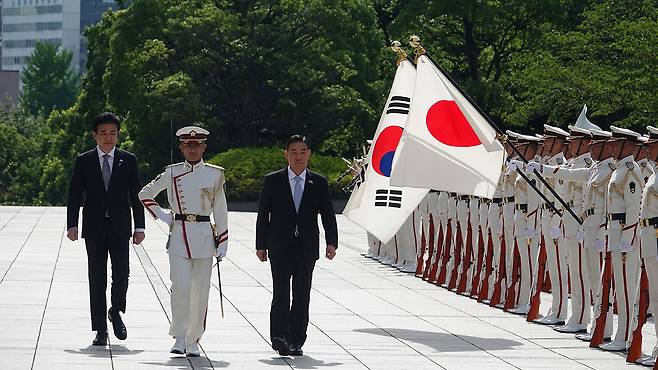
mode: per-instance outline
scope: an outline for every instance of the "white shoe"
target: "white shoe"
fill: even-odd
[[[186,355],[189,357],[199,357],[200,355],[200,350],[198,344],[199,343],[194,342],[186,345]]]
[[[575,337],[576,339],[587,342],[590,342],[592,338],[592,334],[590,333],[584,333],[582,334],[577,334]]]
[[[598,347],[603,350],[608,351],[618,352],[626,350],[626,342],[624,341],[613,341],[611,342],[606,344],[602,344]]]
[[[508,310],[509,313],[520,315],[527,315],[527,314],[529,310],[529,306],[527,305],[522,305],[512,309]]]
[[[170,353],[177,354],[185,354],[186,346],[186,342],[185,338],[176,338],[176,340],[173,346],[170,351]]]
[[[647,360],[642,362],[641,364],[644,366],[650,367],[654,367],[656,362],[656,357],[651,357]]]
[[[564,320],[559,319],[553,315],[549,315],[538,319],[534,320],[534,322],[539,324],[546,325],[564,325]]]
[[[563,333],[586,333],[587,331],[587,325],[577,324],[567,324],[567,325],[555,327],[554,330]]]

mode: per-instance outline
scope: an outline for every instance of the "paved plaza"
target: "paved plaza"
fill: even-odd
[[[268,329],[271,282],[269,265],[258,261],[254,252],[255,213],[230,213],[230,236],[228,257],[221,263],[225,318],[221,318],[217,274],[213,273],[206,333],[202,340],[202,357],[190,358],[168,354],[173,341],[168,335],[170,312],[168,259],[164,249],[166,238],[164,225],[147,217],[147,237],[142,245],[131,248],[131,269],[127,312],[124,317],[128,331],[128,340],[119,341],[110,334],[110,346],[92,347],[84,241],[71,242],[64,236],[66,209],[62,207],[0,207],[0,369],[197,369],[227,368],[238,369],[482,369],[643,369],[636,365],[627,365],[623,355],[591,349],[571,335],[557,333],[549,327],[526,323],[525,318],[505,313],[398,271],[362,256],[367,247],[366,232],[342,216],[338,216],[340,242],[337,256],[332,262],[322,258],[316,265],[311,299],[309,337],[302,357],[280,357],[270,347]],[[656,340],[651,320],[644,328],[644,350],[650,352]],[[546,312],[551,296],[543,294],[541,312]]]

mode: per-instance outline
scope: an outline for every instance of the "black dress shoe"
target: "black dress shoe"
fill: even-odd
[[[106,346],[107,344],[107,332],[105,331],[97,331],[96,337],[95,338],[92,343],[92,345],[97,346]]]
[[[127,337],[127,330],[124,324],[118,311],[115,312],[111,307],[108,313],[108,319],[112,324],[114,333],[117,338],[124,341]]]
[[[272,348],[278,352],[280,356],[286,356],[290,354],[290,348],[286,338],[278,337],[273,337],[272,340]]]
[[[303,354],[303,352],[301,346],[296,344],[291,344],[290,347],[290,355],[295,356],[302,356]]]

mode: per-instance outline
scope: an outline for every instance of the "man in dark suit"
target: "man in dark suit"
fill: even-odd
[[[97,144],[95,148],[79,155],[76,160],[69,187],[67,214],[67,237],[73,241],[78,240],[78,226],[79,208],[83,204],[82,236],[85,240],[88,260],[88,272],[92,329],[97,332],[92,345],[107,345],[107,323],[105,317],[106,305],[107,267],[107,258],[109,252],[112,272],[111,305],[107,315],[113,326],[114,332],[118,339],[126,339],[127,331],[119,312],[125,313],[129,271],[129,240],[131,236],[133,244],[140,244],[144,238],[144,211],[137,195],[141,188],[140,177],[136,158],[133,154],[116,148],[120,122],[114,114],[105,112],[95,117],[93,121],[93,137]],[[131,208],[136,230],[133,234],[131,220]]]
[[[269,258],[273,280],[273,296],[270,315],[270,334],[273,348],[283,355],[301,356],[309,319],[309,302],[313,269],[316,261],[319,257],[319,230],[317,220],[318,212],[321,216],[326,238],[326,258],[333,259],[336,253],[338,235],[335,216],[331,201],[327,179],[323,176],[307,169],[311,152],[303,137],[295,135],[288,140],[284,154],[289,164],[286,168],[266,175],[260,195],[256,228],[256,253],[259,259],[264,262]],[[292,308],[290,304],[290,283],[292,277]]]

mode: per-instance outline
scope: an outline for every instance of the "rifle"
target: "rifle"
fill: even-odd
[[[498,276],[496,281],[494,287],[491,300],[489,306],[494,307],[500,304],[502,296],[502,285],[503,281],[506,281],[506,265],[505,261],[506,251],[506,243],[504,238],[502,238],[501,245],[500,250],[501,248],[498,267]]]
[[[514,308],[516,301],[516,286],[519,280],[520,260],[520,254],[517,242],[515,237],[514,241],[513,256],[513,261],[511,275],[511,280],[507,286],[506,296],[505,301],[504,310],[509,310]]]
[[[457,229],[455,249],[455,253],[449,282],[447,288],[452,291],[457,285],[457,276],[459,271],[459,267],[462,262],[462,258],[463,238],[461,230],[461,224],[457,219]]]
[[[647,315],[647,311],[649,303],[649,286],[648,277],[646,273],[644,261],[642,261],[641,270],[641,274],[639,286],[639,295],[637,309],[637,313],[635,325],[635,329],[633,330],[631,342],[625,362],[634,363],[642,356],[642,326],[646,323]]]
[[[489,279],[493,269],[493,237],[491,231],[489,229],[487,240],[487,252],[486,254],[487,258],[485,262],[484,276],[482,277],[482,281],[478,295],[478,302],[482,302],[488,298],[489,284]]]
[[[418,277],[422,277],[424,257],[425,257],[425,251],[427,247],[426,240],[425,230],[424,225],[421,224],[421,249],[420,253],[417,254],[417,264],[415,272],[415,276]],[[431,258],[431,253],[432,252],[428,251],[429,257],[427,258]],[[430,220],[431,218],[431,213],[430,215]]]
[[[449,219],[447,224],[447,228],[446,233],[444,244],[444,249],[441,258],[440,264],[441,266],[439,270],[438,275],[436,282],[437,285],[441,285],[445,284],[447,272],[447,265],[451,257],[450,253],[451,249],[452,241],[452,224]]]
[[[540,299],[540,295],[543,290],[544,280],[546,265],[546,248],[545,241],[543,235],[541,237],[539,257],[538,259],[537,280],[534,289],[533,293],[530,300],[530,307],[525,321],[531,322],[535,320],[539,317]]]
[[[472,243],[472,227],[469,219],[467,227],[467,234],[465,246],[465,255],[462,262],[462,269],[459,282],[457,286],[456,293],[460,294],[466,291],[468,277],[468,273],[472,265],[473,246]]]
[[[599,345],[603,343],[607,316],[610,304],[610,288],[612,275],[612,259],[610,251],[606,251],[604,259],[604,268],[602,274],[602,288],[600,294],[601,298],[599,307],[594,310],[599,312],[595,319],[595,328],[591,338],[589,347],[594,348],[598,348]]]
[[[476,262],[477,270],[473,277],[471,284],[471,288],[470,295],[473,299],[478,297],[479,287],[481,279],[482,269],[483,271],[484,251],[484,243],[482,230],[481,225],[478,225],[478,259]]]

